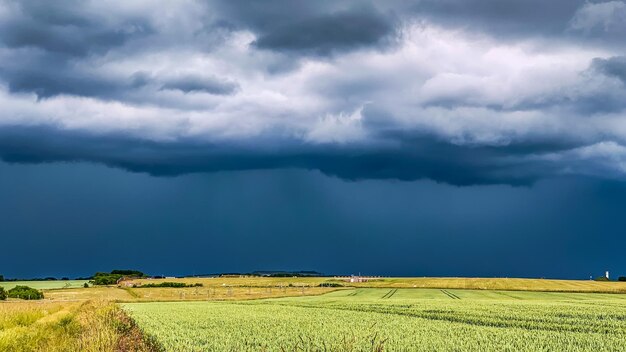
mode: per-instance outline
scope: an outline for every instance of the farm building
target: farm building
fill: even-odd
[[[121,277],[116,282],[119,287],[135,287],[135,283],[132,282],[133,278],[129,277]]]

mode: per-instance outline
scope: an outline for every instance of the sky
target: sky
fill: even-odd
[[[158,4],[148,1],[0,1],[0,233],[1,239],[0,274],[11,277],[88,275],[97,270],[129,268],[170,275],[261,270],[316,270],[324,273],[427,276],[478,276],[588,278],[609,271],[626,276],[622,210],[626,208],[626,40],[626,1],[565,0],[439,0],[339,1],[273,0],[252,2],[235,0],[180,1]]]

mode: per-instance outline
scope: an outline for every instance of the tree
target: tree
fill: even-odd
[[[43,293],[31,287],[18,285],[8,291],[8,298],[16,298],[28,300],[36,300],[44,298]]]
[[[7,296],[7,294],[3,287],[0,287],[0,300],[6,300]]]
[[[95,285],[115,285],[117,282],[123,275],[118,274],[100,273],[96,273],[93,278],[91,282]]]
[[[0,282],[4,281],[4,276],[2,275],[0,275]]]
[[[115,285],[120,278],[124,277],[139,278],[147,276],[140,271],[132,270],[114,270],[109,273],[101,272],[96,272],[91,281],[92,284],[97,285]]]
[[[111,271],[111,274],[118,275],[128,276],[137,277],[144,277],[145,275],[143,272],[135,270],[115,270]]]
[[[88,283],[84,283],[83,287],[85,288],[89,288],[89,284]]]
[[[625,282],[626,282],[626,277],[624,276],[620,276],[618,279],[618,281]]]

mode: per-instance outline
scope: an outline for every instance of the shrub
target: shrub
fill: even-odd
[[[99,272],[94,275],[92,282],[95,285],[113,285],[117,283],[117,279],[118,281],[123,275],[118,274],[114,274],[104,273]]]
[[[339,284],[341,283],[329,282],[323,282],[318,285],[318,287],[342,287],[345,285]]]
[[[6,300],[7,296],[7,294],[3,287],[0,287],[0,300]]]
[[[36,300],[44,298],[43,293],[33,288],[26,286],[22,286],[18,285],[8,291],[8,298],[16,298],[30,300]]]
[[[88,283],[84,283],[83,287],[85,288],[89,288],[89,284]]]

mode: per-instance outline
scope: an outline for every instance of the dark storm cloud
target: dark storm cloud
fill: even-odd
[[[626,8],[623,2],[487,0],[355,1],[308,1],[304,0],[171,2],[156,10],[153,5],[72,1],[0,1],[0,127],[0,156],[9,161],[84,160],[160,175],[265,168],[292,168],[315,169],[347,179],[430,179],[455,184],[503,183],[524,184],[568,170],[568,162],[591,173],[613,160],[625,158],[620,148],[626,141],[614,124],[626,107],[625,64],[617,39],[624,29],[622,15]],[[589,61],[600,54],[586,54],[599,42],[610,56]],[[578,156],[578,148],[597,145]]]
[[[139,18],[128,18],[116,23],[109,23],[99,15],[83,11],[81,1],[65,1],[51,2],[45,1],[9,2],[17,8],[11,17],[0,24],[0,41],[10,48],[36,48],[47,52],[67,55],[69,57],[78,57],[90,54],[102,54],[114,47],[118,47],[132,38],[146,35],[152,32],[149,23]]]
[[[580,7],[585,4],[586,0],[509,0],[505,1],[497,0],[422,0],[409,5],[410,9],[417,14],[454,27],[469,27],[485,31],[496,36],[508,35],[521,36],[538,34],[543,35],[563,34],[567,29],[570,21]]]
[[[40,98],[46,98],[63,94],[104,98],[108,99],[129,87],[131,82],[121,82],[112,78],[103,77],[88,71],[74,68],[62,57],[55,55],[40,56],[35,54],[18,63],[0,63],[0,76],[7,84],[9,91],[21,93],[34,93]],[[56,68],[51,70],[51,65]]]
[[[391,43],[397,34],[398,18],[388,13],[384,13],[368,2],[339,2],[322,1],[316,2],[279,0],[259,3],[252,3],[245,1],[216,1],[218,8],[223,9],[228,21],[238,26],[254,30],[259,35],[253,44],[260,49],[264,49],[302,54],[323,55],[364,47],[376,47]]]
[[[226,81],[211,77],[185,76],[187,77],[178,77],[169,79],[162,85],[161,89],[179,90],[186,93],[193,92],[204,92],[217,95],[228,95],[233,93],[238,89],[238,85],[233,82]]]
[[[379,14],[358,11],[360,12],[348,12],[332,14],[325,16],[285,24],[266,33],[259,37],[255,43],[258,48],[265,49],[291,51],[309,51],[319,54],[327,54],[339,50],[370,46],[379,44],[393,33],[394,26],[391,20]]]
[[[162,143],[138,140],[123,136],[101,137],[50,129],[49,128],[0,128],[0,158],[8,162],[19,163],[39,163],[65,161],[91,161],[136,172],[148,173],[155,176],[175,176],[184,174],[240,170],[292,168],[318,170],[326,174],[349,180],[380,179],[410,180],[430,179],[455,185],[496,184],[528,185],[543,177],[558,174],[558,165],[542,162],[523,160],[525,155],[540,153],[554,153],[568,150],[578,145],[572,143],[537,142],[499,147],[477,147],[469,148],[455,145],[424,135],[407,135],[402,132],[388,133],[388,137],[401,141],[402,146],[383,150],[366,147],[345,149],[332,146],[311,147],[295,141],[283,141],[282,146],[291,145],[281,151],[259,145],[235,145],[227,146],[202,143]]]
[[[81,1],[68,0],[51,2],[46,1],[8,2],[12,11],[9,17],[0,22],[0,44],[14,50],[5,61],[0,61],[0,79],[5,81],[11,92],[31,92],[42,98],[65,94],[83,96],[110,98],[116,96],[129,86],[129,82],[113,77],[106,77],[94,70],[87,62],[87,56],[104,55],[111,49],[120,47],[130,40],[144,37],[154,33],[147,20],[140,18],[126,18],[113,22],[92,11],[87,11]]]
[[[626,84],[626,56],[617,56],[606,59],[598,58],[593,60],[592,67],[601,73],[605,75],[610,77],[614,77],[620,80]]]

